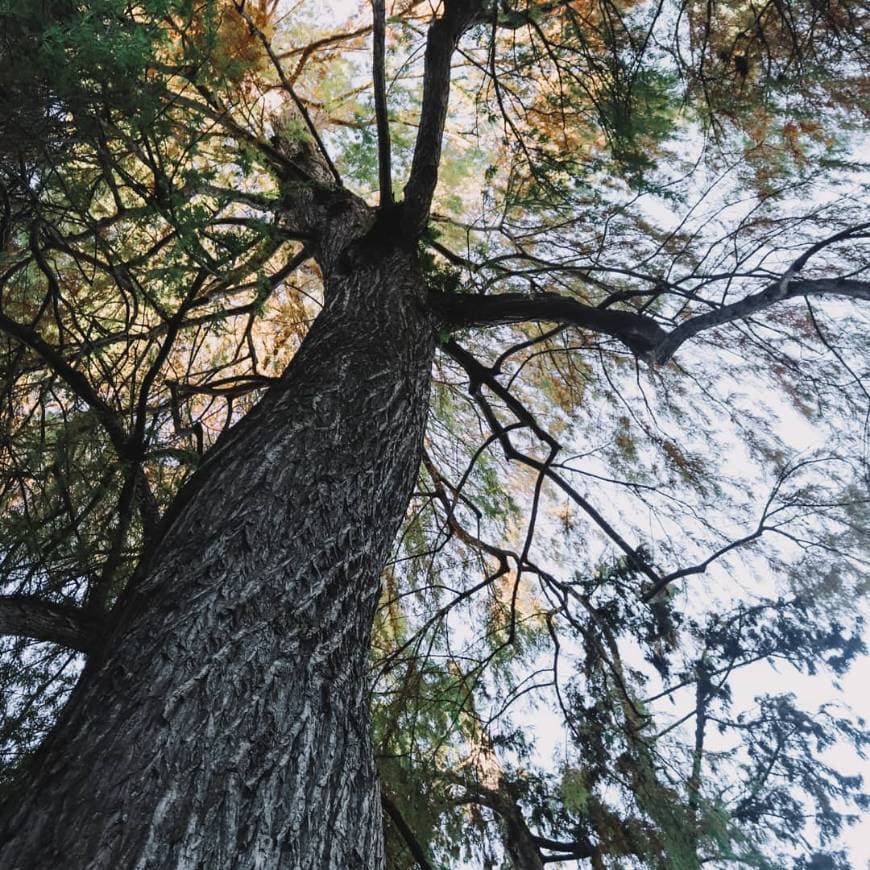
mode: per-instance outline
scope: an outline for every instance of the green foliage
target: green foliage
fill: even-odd
[[[560,794],[565,810],[573,816],[583,816],[589,808],[591,794],[586,784],[585,772],[581,769],[566,768],[563,773],[560,788]]]
[[[370,189],[376,185],[378,165],[376,135],[374,128],[368,121],[372,111],[357,110],[357,126],[353,131],[345,134],[342,150],[342,172],[356,183]]]

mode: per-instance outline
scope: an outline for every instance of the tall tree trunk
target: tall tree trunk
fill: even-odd
[[[410,496],[417,469],[428,399],[434,333],[422,303],[422,288],[412,253],[358,246],[349,274],[336,269],[327,281],[327,303],[281,381],[216,447],[181,498],[172,522],[141,575],[104,650],[93,657],[59,725],[35,759],[24,795],[7,804],[0,827],[0,866],[9,870],[168,868],[306,868],[377,868],[384,865],[379,790],[369,736],[366,675],[371,624],[381,571]]]

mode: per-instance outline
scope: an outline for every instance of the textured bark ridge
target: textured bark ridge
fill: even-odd
[[[282,380],[216,448],[191,486],[101,655],[95,655],[58,728],[37,757],[26,800],[6,807],[0,832],[0,865],[7,870],[126,870],[130,868],[283,868],[378,868],[384,864],[378,782],[370,745],[366,692],[366,660],[380,572],[407,504],[417,469],[428,398],[433,339],[412,254],[381,248],[369,259],[361,242],[344,262],[327,267],[327,304]]]

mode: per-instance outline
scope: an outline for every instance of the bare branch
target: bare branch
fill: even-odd
[[[543,293],[535,296],[513,293],[488,296],[465,294],[433,294],[429,296],[431,306],[453,326],[488,326],[531,321],[539,321],[569,324],[616,337],[638,355],[646,355],[667,339],[667,333],[650,317],[627,311],[610,310],[589,306],[569,297],[553,293]]]
[[[838,296],[870,300],[870,281],[836,278],[789,281],[784,289],[782,280],[771,283],[763,291],[688,320],[668,333],[651,317],[633,312],[589,306],[569,297],[553,293],[531,295],[508,293],[489,296],[466,294],[430,293],[429,300],[432,307],[451,326],[490,326],[533,321],[567,324],[612,336],[620,340],[636,354],[657,364],[665,364],[683,343],[703,331],[719,325],[744,319],[781,301],[808,296]]]
[[[452,339],[442,347],[465,371],[469,378],[469,392],[482,411],[487,423],[499,442],[507,459],[520,462],[544,475],[567,494],[623,552],[637,569],[644,574],[656,585],[661,579],[638,553],[600,513],[566,480],[553,469],[552,464],[561,447],[555,439],[539,425],[529,410],[505,387],[494,376],[493,370],[483,365]],[[543,462],[517,449],[509,437],[509,429],[501,424],[479,388],[485,385],[505,403],[521,425],[528,428],[551,449],[551,456]]]
[[[689,319],[668,334],[655,349],[651,356],[655,363],[662,364],[667,362],[684,342],[705,330],[720,325],[744,319],[781,301],[801,297],[825,295],[830,296],[842,296],[858,299],[870,300],[870,281],[840,278],[791,281],[783,288],[783,281],[777,281],[767,286],[763,291],[705,314]]]

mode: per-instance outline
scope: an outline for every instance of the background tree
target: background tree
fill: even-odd
[[[867,514],[866,221],[856,132],[861,126],[866,17],[851,2],[715,3],[372,3],[339,24],[317,8],[263,0],[33,2],[0,1],[0,372],[3,424],[0,446],[3,807],[0,864],[12,867],[330,867],[541,866],[563,860],[601,867],[850,866],[836,839],[863,800],[860,779],[836,768],[825,749],[866,739],[840,703],[804,710],[800,695],[772,692],[771,669],[841,676],[863,650],[856,602],[865,591]]]

